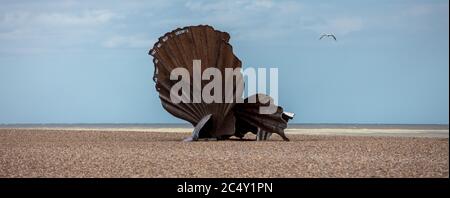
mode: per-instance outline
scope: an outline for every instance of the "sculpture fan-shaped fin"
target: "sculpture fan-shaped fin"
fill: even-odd
[[[285,114],[282,107],[274,106],[277,110],[273,113],[269,114],[262,114],[260,111],[260,107],[268,107],[273,99],[269,96],[262,94],[255,94],[245,99],[244,103],[240,103],[236,104],[234,110],[236,118],[236,137],[243,137],[247,132],[251,132],[257,134],[257,139],[261,138],[263,140],[269,137],[267,133],[276,133],[282,137],[284,141],[289,141],[284,132],[287,127],[287,123],[289,119],[292,119],[293,115],[290,117],[291,114]],[[250,102],[252,101],[256,101],[256,103]],[[268,101],[264,103],[260,101]]]
[[[199,138],[214,139],[225,139],[233,135],[242,137],[248,132],[256,133],[259,140],[265,140],[273,133],[277,133],[285,140],[289,140],[284,133],[288,120],[293,118],[293,114],[283,112],[282,107],[269,105],[272,99],[268,95],[258,94],[247,98],[244,103],[235,104],[235,98],[242,98],[243,79],[241,71],[232,73],[235,75],[226,75],[225,70],[230,68],[234,70],[241,68],[241,62],[234,54],[231,46],[228,42],[230,38],[228,33],[218,31],[206,25],[178,28],[161,36],[149,52],[153,57],[155,67],[153,79],[156,83],[156,89],[159,93],[162,105],[172,115],[190,122],[195,128],[192,136],[185,141],[199,140]],[[212,96],[221,91],[219,101],[206,102],[202,96],[195,93],[202,93],[209,83],[216,80],[220,82],[221,90],[211,89]],[[207,68],[216,68],[220,73],[221,78],[204,81],[201,77]],[[187,71],[189,79],[181,78],[181,80],[170,80],[171,73],[178,68]],[[187,84],[189,89],[180,91],[171,94],[171,89],[179,82]],[[260,112],[261,107],[274,107],[273,112],[267,114]],[[182,101],[178,102],[172,100],[171,96]],[[200,63],[201,69],[193,62]],[[195,84],[194,78],[200,81]],[[230,94],[233,99],[229,102]]]
[[[200,91],[208,82],[203,81],[197,86],[193,83],[194,71],[193,60],[201,60],[201,65],[200,76],[206,68],[217,68],[225,77],[225,68],[241,68],[241,62],[233,53],[232,47],[228,42],[230,37],[228,33],[218,31],[209,26],[203,25],[191,26],[176,29],[159,38],[149,53],[154,57],[153,61],[155,68],[153,79],[156,83],[156,87],[163,106],[168,112],[177,117],[185,120],[196,126],[205,116],[212,115],[208,122],[209,130],[204,130],[198,129],[200,133],[198,137],[226,137],[234,134],[234,127],[235,119],[233,111],[234,103],[225,103],[225,97],[227,93],[222,93],[222,102],[217,102],[207,103],[203,101],[195,102],[193,98],[195,91]],[[171,87],[179,81],[174,80],[170,80],[170,73],[177,68],[184,68],[190,73],[190,87],[189,92],[181,92],[180,98],[188,99],[190,102],[173,103],[170,97]],[[242,82],[235,82],[233,78],[228,78],[222,77],[222,91],[226,84],[233,85],[233,90],[236,89],[236,84]]]
[[[208,115],[202,118],[197,124],[194,129],[192,133],[192,136],[185,139],[184,141],[196,141],[200,138],[202,137],[200,136],[208,133],[204,132],[205,131],[210,130],[211,126],[211,118],[212,114],[208,114]]]

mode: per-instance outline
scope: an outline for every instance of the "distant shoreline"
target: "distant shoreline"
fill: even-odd
[[[159,123],[155,124],[137,123],[105,123],[93,124],[73,123],[61,124],[46,123],[42,124],[0,124],[0,128],[87,128],[91,129],[114,128],[120,129],[121,128],[192,128],[191,124],[185,123]],[[449,130],[449,124],[302,124],[294,123],[292,124],[288,124],[288,129],[403,129],[426,130]]]
[[[367,124],[292,124],[285,130],[287,134],[316,135],[356,136],[369,136],[378,137],[382,136],[401,137],[422,137],[445,138],[449,138],[449,130],[448,125],[401,125],[385,124],[381,125]],[[47,131],[94,131],[117,132],[152,132],[175,133],[192,133],[193,127],[188,124],[9,124],[7,125],[0,125],[0,129],[26,130]]]

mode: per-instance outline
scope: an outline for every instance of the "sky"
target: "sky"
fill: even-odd
[[[40,1],[10,0],[0,0],[0,124],[21,123],[187,123],[172,116],[162,108],[152,77],[154,67],[148,52],[158,38],[165,33],[179,27],[202,24],[208,24],[219,30],[229,32],[234,52],[242,62],[244,67],[277,67],[279,71],[279,104],[287,111],[297,113],[293,123],[376,123],[399,124],[449,124],[449,1],[431,0],[403,0],[277,1],[266,0],[260,1],[201,0],[105,1],[44,0]],[[322,33],[334,33],[339,41],[318,39]]]

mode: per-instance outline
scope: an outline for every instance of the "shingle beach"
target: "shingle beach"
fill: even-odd
[[[286,143],[274,134],[269,141],[262,142],[229,140],[221,141],[181,142],[190,133],[139,132],[135,131],[100,131],[9,129],[0,129],[0,177],[445,177],[449,178],[449,138],[425,137],[390,137],[287,134],[291,141]],[[255,135],[246,135],[247,140],[254,139]]]

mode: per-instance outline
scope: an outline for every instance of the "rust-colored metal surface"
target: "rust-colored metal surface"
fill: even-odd
[[[202,80],[199,87],[190,83],[189,93],[181,92],[182,97],[189,98],[191,102],[185,102],[175,103],[171,101],[170,94],[172,86],[176,84],[179,80],[171,80],[170,75],[173,70],[180,67],[188,70],[190,75],[190,79],[193,79],[193,60],[201,60],[201,74],[205,69],[213,67],[218,69],[224,77],[221,79],[222,90],[226,90],[224,85],[233,86],[233,93],[239,85],[243,86],[242,74],[239,72],[238,76],[229,78],[225,77],[225,68],[237,69],[241,67],[241,61],[234,55],[232,47],[229,43],[230,37],[228,33],[216,30],[210,26],[204,25],[198,26],[190,26],[173,30],[160,37],[148,53],[154,57],[153,62],[155,66],[153,79],[156,84],[156,89],[159,93],[163,108],[176,117],[190,122],[195,128],[192,136],[189,140],[197,140],[203,138],[207,138],[226,139],[232,136],[243,137],[247,132],[260,133],[261,137],[257,140],[264,140],[268,138],[267,133],[276,133],[282,136],[284,140],[289,140],[284,134],[284,130],[287,126],[287,119],[283,119],[283,110],[280,106],[275,113],[267,115],[259,114],[259,107],[266,105],[261,103],[249,103],[247,98],[244,103],[228,102],[230,103],[221,102],[206,103],[202,100],[199,102],[193,102],[194,90],[203,89],[208,82]],[[225,101],[228,93],[222,93],[222,101]],[[271,97],[261,94],[250,97]],[[241,97],[242,93],[236,92],[237,97]]]
[[[247,132],[251,132],[256,134],[259,133],[257,137],[263,140],[267,139],[269,137],[264,137],[268,133],[275,133],[281,136],[285,141],[289,141],[284,132],[284,130],[287,126],[288,120],[292,119],[285,114],[282,107],[275,106],[277,112],[270,114],[260,114],[260,107],[269,106],[269,101],[273,100],[269,96],[262,94],[255,94],[245,99],[243,103],[237,103],[234,109],[236,120],[236,127],[235,136],[239,137],[243,137]],[[257,102],[255,103],[250,103],[252,100]],[[263,103],[260,101],[268,101],[267,103]]]

